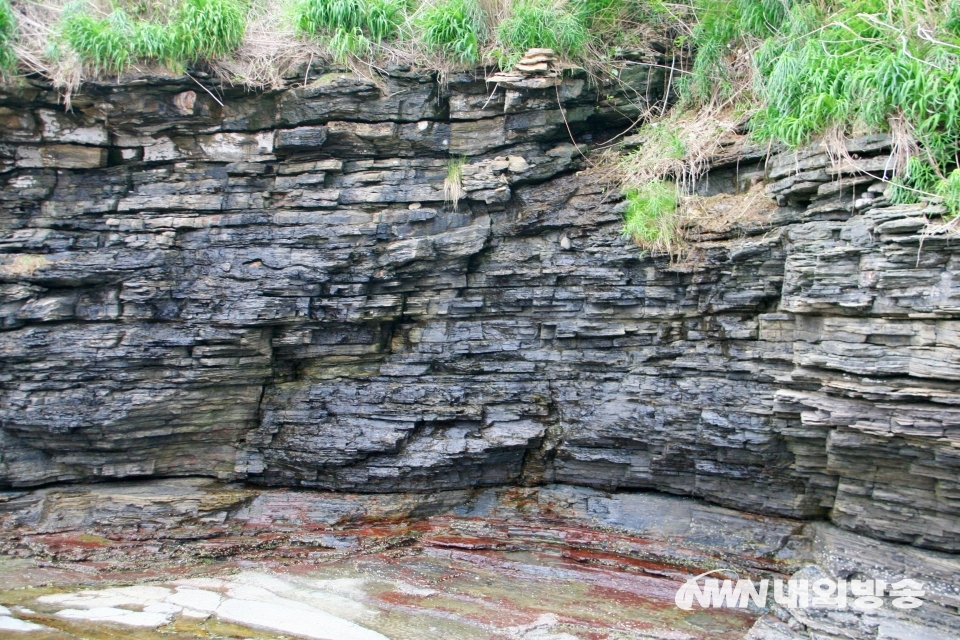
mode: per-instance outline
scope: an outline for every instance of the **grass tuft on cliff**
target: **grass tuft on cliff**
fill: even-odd
[[[82,63],[99,70],[120,74],[135,62],[148,61],[159,62],[175,67],[206,58],[226,55],[238,47],[243,37],[246,23],[245,7],[236,0],[181,0],[167,16],[135,17],[122,7],[115,8],[107,15],[98,15],[89,4],[73,3],[66,6],[61,19],[55,45],[76,55]]]
[[[466,157],[454,157],[449,160],[447,170],[447,174],[444,181],[444,200],[452,204],[455,211],[458,207],[458,203],[464,194],[463,185],[463,168],[466,162]]]
[[[553,0],[517,0],[511,5],[508,15],[498,26],[499,55],[501,66],[508,67],[517,62],[526,50],[533,48],[550,48],[564,58],[575,59],[582,57],[590,38],[588,27],[589,13],[578,11],[576,6],[570,3],[560,3]]]
[[[430,52],[435,52],[456,62],[467,65],[474,65],[480,60],[482,43],[486,41],[487,36],[485,21],[486,15],[483,9],[476,0],[440,0],[421,7],[420,12],[414,17],[413,22],[419,33],[419,37]]]
[[[396,35],[400,26],[406,19],[406,3],[402,0],[299,0],[296,7],[296,23],[299,30],[305,34],[325,38],[329,48],[339,62],[345,61],[351,56],[363,57],[375,55],[382,43]]]
[[[182,0],[173,22],[169,27],[171,31],[172,45],[178,59],[188,61],[227,55],[239,46],[244,35],[246,24],[246,6],[237,0]]]
[[[677,215],[678,199],[677,186],[672,182],[665,180],[655,180],[625,191],[626,207],[624,214],[623,234],[631,239],[642,248],[657,253],[673,253],[678,247],[678,228],[679,220]]]

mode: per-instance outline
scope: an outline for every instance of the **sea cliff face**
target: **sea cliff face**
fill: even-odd
[[[493,90],[481,77],[435,75],[397,68],[373,81],[318,69],[281,92],[204,91],[189,79],[87,87],[67,113],[43,85],[6,89],[0,100],[0,323],[0,485],[9,488],[126,478],[201,476],[266,485],[360,492],[425,492],[512,485],[574,484],[605,490],[655,489],[754,513],[830,521],[842,529],[934,550],[960,552],[960,290],[956,239],[923,233],[936,205],[890,205],[873,175],[883,172],[890,143],[880,136],[850,142],[853,163],[832,164],[821,149],[773,155],[750,151],[718,159],[702,189],[707,201],[743,192],[768,204],[719,230],[706,230],[681,262],[644,254],[620,235],[622,202],[580,152],[616,136],[664,95],[664,69],[640,57],[625,62],[619,84],[599,87],[587,76],[522,80]],[[454,205],[444,181],[458,183],[463,194]]]

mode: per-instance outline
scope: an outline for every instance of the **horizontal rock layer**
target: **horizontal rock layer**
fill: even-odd
[[[643,254],[620,235],[622,205],[587,167],[580,151],[623,130],[639,112],[626,98],[662,99],[663,67],[625,61],[619,88],[593,86],[576,74],[545,87],[491,87],[472,77],[437,78],[398,69],[375,83],[335,72],[314,76],[306,86],[264,94],[228,93],[217,98],[185,83],[90,87],[65,114],[45,87],[21,88],[2,95],[0,258],[0,483],[7,487],[142,476],[201,475],[273,485],[374,492],[453,490],[479,486],[560,482],[610,489],[653,489],[702,498],[742,510],[802,518],[826,518],[843,528],[898,542],[947,551],[960,551],[960,435],[956,379],[960,361],[960,307],[955,239],[921,235],[936,206],[891,206],[873,177],[890,143],[874,137],[851,145],[857,166],[832,166],[819,149],[715,168],[711,190],[735,191],[747,175],[765,179],[781,205],[763,221],[698,244],[684,264]]]
[[[361,574],[353,586],[374,575],[380,594],[389,575],[398,570],[407,585],[418,584],[427,602],[400,599],[402,618],[413,626],[436,628],[437,617],[418,616],[444,602],[467,601],[471,612],[485,606],[493,608],[486,634],[460,630],[455,637],[519,637],[496,632],[517,619],[517,602],[498,593],[522,594],[536,621],[547,611],[556,611],[579,637],[636,632],[637,609],[610,587],[617,585],[658,612],[655,626],[647,623],[639,633],[649,636],[696,638],[746,637],[755,640],[948,640],[957,636],[960,557],[879,541],[822,523],[753,515],[657,492],[604,492],[589,488],[555,485],[411,494],[356,494],[256,488],[191,477],[0,492],[1,599],[35,606],[28,610],[12,608],[36,623],[57,620],[35,609],[69,585],[84,586],[82,608],[91,608],[96,583],[138,583],[154,590],[162,581],[200,576],[208,589],[219,576],[231,579],[268,567],[268,575],[309,577],[307,595],[315,598],[330,581],[315,578],[320,570],[344,585],[344,565]],[[712,570],[748,579],[773,578],[882,580],[886,586],[880,609],[866,613],[855,606],[818,608],[778,606],[768,591],[763,610],[700,609],[687,614],[674,606],[677,591],[689,578]],[[892,605],[891,585],[906,577],[922,585],[922,606],[905,611]],[[599,581],[604,584],[597,603],[582,588],[574,590],[575,607],[541,592],[565,593],[570,582],[583,587]],[[424,561],[440,564],[429,569],[435,584],[418,579],[417,563]],[[480,571],[484,597],[472,597],[462,588],[479,580],[471,571]],[[705,624],[709,613],[737,617],[726,624]],[[443,620],[463,618],[462,611],[441,608]],[[200,592],[178,605],[195,609]],[[39,594],[28,587],[44,585]]]

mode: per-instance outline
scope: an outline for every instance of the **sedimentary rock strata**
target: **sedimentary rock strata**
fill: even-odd
[[[0,100],[0,207],[0,483],[7,488],[147,476],[206,476],[266,485],[374,492],[459,490],[492,485],[567,483],[606,489],[655,489],[753,512],[833,521],[838,527],[884,539],[944,551],[960,551],[959,297],[955,238],[924,233],[937,205],[891,205],[877,179],[888,164],[889,140],[874,137],[850,143],[850,162],[832,165],[823,150],[741,158],[713,169],[708,193],[733,193],[763,179],[776,203],[765,216],[704,237],[681,262],[644,254],[620,235],[622,204],[580,153],[624,130],[639,113],[636,102],[662,100],[664,69],[639,59],[625,62],[619,86],[599,87],[577,74],[542,86],[495,86],[468,74],[446,78],[398,68],[375,82],[324,70],[281,92],[207,94],[189,80],[90,86],[65,113],[51,90],[38,84],[8,90]],[[448,203],[444,182],[458,179],[463,197]],[[463,157],[461,176],[450,176],[451,161]]]

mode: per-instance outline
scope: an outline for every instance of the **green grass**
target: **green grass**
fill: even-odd
[[[949,211],[960,211],[960,169],[955,169],[943,179],[938,181],[936,188],[937,194],[942,198]]]
[[[508,17],[499,24],[497,34],[500,45],[500,56],[501,66],[511,66],[530,48],[551,48],[563,58],[576,59],[583,55],[590,40],[590,36],[583,11],[578,11],[576,7],[568,3],[555,0],[515,0],[510,9]]]
[[[573,0],[573,8],[587,24],[591,25],[608,24],[614,22],[620,17],[627,6],[626,0]]]
[[[643,25],[673,16],[663,0],[170,0],[71,0],[48,39],[46,34],[23,62],[30,68],[50,73],[50,68],[32,57],[40,58],[70,75],[78,71],[71,66],[76,57],[84,64],[83,74],[98,71],[120,73],[137,62],[161,62],[176,70],[202,59],[223,59],[243,45],[236,58],[256,64],[258,56],[271,59],[268,52],[278,48],[263,27],[278,26],[284,39],[289,39],[288,28],[295,28],[311,50],[316,44],[336,62],[352,64],[358,60],[370,61],[386,53],[393,61],[423,63],[423,53],[446,59],[458,68],[497,65],[510,68],[530,47],[554,49],[564,65],[578,64],[602,75],[604,65],[623,46],[643,48],[647,41]],[[257,36],[243,43],[248,19]],[[4,15],[0,11],[0,59],[2,63]],[[17,3],[7,17],[16,18],[24,9]],[[0,0],[0,10],[10,7],[9,0]],[[52,6],[47,13],[54,16],[58,10]]]
[[[83,62],[102,70],[119,74],[136,61],[157,61],[176,66],[202,59],[227,55],[237,47],[242,39],[246,24],[246,7],[237,0],[184,0],[172,8],[170,20],[165,22],[132,18],[123,8],[118,8],[105,17],[92,16],[84,5],[76,4],[67,7],[60,24],[60,38],[67,47],[75,52]]]
[[[463,167],[466,161],[465,157],[452,157],[448,162],[447,173],[444,183],[444,197],[446,202],[451,202],[456,211],[460,199],[464,195],[462,178],[463,172]]]
[[[462,64],[473,65],[479,61],[481,44],[485,38],[484,13],[477,0],[441,0],[423,8],[414,21],[420,39],[429,50],[442,53],[446,57]]]
[[[956,0],[820,0],[816,2],[767,0],[696,0],[697,26],[693,29],[692,42],[698,54],[691,73],[682,84],[687,102],[700,105],[736,99],[753,101],[757,111],[750,124],[755,138],[781,142],[793,147],[804,145],[830,129],[852,134],[888,130],[891,119],[900,118],[920,151],[899,178],[898,200],[906,201],[950,191],[946,184],[957,167],[960,146],[960,5]],[[738,50],[750,52],[754,82],[749,86],[740,85],[729,53]],[[950,206],[951,215],[960,214],[960,209]]]
[[[678,234],[676,213],[678,205],[678,193],[676,185],[672,182],[664,180],[655,180],[625,191],[627,206],[624,216],[623,234],[645,249],[657,252],[673,252],[678,242]]]
[[[0,72],[10,71],[15,67],[17,59],[12,47],[17,31],[16,20],[8,0],[0,0]]]
[[[943,27],[955,35],[960,35],[960,0],[952,0],[947,4],[946,11],[946,20]]]
[[[728,56],[732,46],[749,37],[764,37],[769,35],[768,24],[780,24],[783,7],[790,0],[694,0],[696,23],[689,37],[696,49],[696,57],[690,74],[682,78],[679,84],[681,92],[687,100],[702,103],[729,99],[733,91],[734,74],[730,68]]]
[[[174,32],[165,25],[142,21],[137,23],[136,27],[130,35],[131,58],[142,60],[154,60],[175,63],[178,58],[177,51],[177,45]]]
[[[176,14],[175,20],[171,26],[173,45],[179,59],[189,61],[226,55],[240,45],[246,26],[246,7],[236,0],[183,0]]]
[[[402,0],[299,0],[295,10],[295,22],[299,30],[312,36],[326,37],[328,46],[338,60],[345,61],[351,54],[360,57],[373,55],[383,41],[391,39],[398,34],[400,26],[406,18],[406,2]]]
[[[364,0],[302,0],[299,4],[297,10],[297,26],[306,33],[313,34],[340,29],[351,31],[355,29],[362,29],[366,21],[366,5]]]
[[[121,73],[130,65],[133,51],[130,34],[131,26],[124,11],[116,11],[106,18],[98,19],[91,16],[81,9],[70,7],[63,19],[61,25],[62,36],[68,46],[84,61],[108,72]]]

